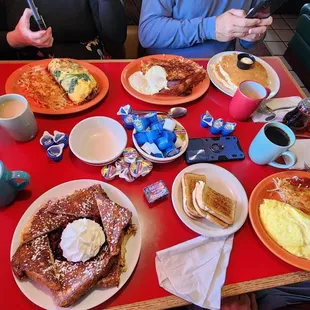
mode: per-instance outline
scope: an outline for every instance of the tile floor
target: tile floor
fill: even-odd
[[[271,27],[267,31],[266,38],[265,36],[264,43],[271,54],[275,56],[279,56],[293,76],[299,85],[306,94],[308,96],[310,96],[310,92],[304,86],[302,82],[297,75],[292,69],[283,56],[289,42],[294,34],[296,28],[297,20],[298,16],[294,14],[273,14],[273,23]]]

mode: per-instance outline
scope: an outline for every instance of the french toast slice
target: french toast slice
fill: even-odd
[[[12,269],[15,275],[19,280],[23,280],[28,277],[34,281],[39,283],[47,287],[52,290],[59,290],[61,287],[56,271],[53,257],[49,243],[47,235],[43,235],[27,243],[20,245],[15,253],[12,258],[11,263]]]
[[[121,245],[121,249],[119,254],[117,256],[116,260],[107,276],[104,277],[98,281],[97,286],[97,287],[106,289],[107,288],[116,287],[114,286],[119,286],[121,274],[127,270],[126,261],[126,256],[127,248],[126,250],[127,243],[130,238],[131,237],[135,235],[137,230],[135,225],[131,224],[129,224],[120,241]]]
[[[111,255],[117,255],[120,250],[120,246],[119,241],[124,229],[129,223],[132,217],[132,213],[127,209],[120,206],[111,200],[109,198],[106,194],[107,193],[96,191],[95,196],[100,214],[106,237],[107,242],[108,242]]]
[[[59,280],[61,285],[61,289],[52,292],[52,293],[57,305],[61,307],[68,307],[73,304],[91,288],[97,283],[99,279],[105,276],[110,270],[115,260],[109,252],[109,246],[105,245],[96,257],[86,262],[72,263],[74,262],[56,260],[55,263],[57,272],[59,275]]]
[[[103,191],[100,185],[98,184],[83,189],[77,190],[72,194],[57,200],[53,201],[52,200],[47,203],[49,212],[57,214],[61,214],[72,215],[76,217],[99,217],[100,215],[94,195],[94,193],[98,191],[98,192],[102,193]]]
[[[76,217],[72,215],[60,214],[54,214],[48,211],[49,205],[45,204],[33,215],[28,224],[24,229],[21,236],[21,244],[32,240],[38,237],[46,234],[58,228],[66,225],[70,222],[76,218]]]

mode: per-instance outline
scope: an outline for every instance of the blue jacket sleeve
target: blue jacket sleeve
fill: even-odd
[[[183,48],[192,46],[196,44],[202,43],[207,40],[215,40],[215,16],[209,17],[199,17],[191,19],[179,20],[173,19],[172,14],[173,10],[174,0],[143,0],[141,10],[139,30],[139,38],[141,45],[145,48]]]

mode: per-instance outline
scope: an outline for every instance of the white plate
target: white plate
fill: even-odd
[[[184,154],[188,147],[189,142],[189,138],[187,132],[185,128],[181,123],[174,119],[178,126],[182,127],[185,130],[186,134],[185,141],[179,153],[174,156],[170,157],[162,158],[158,158],[154,156],[150,155],[143,150],[138,144],[134,136],[135,132],[136,134],[136,129],[133,130],[132,137],[133,142],[135,147],[142,156],[143,157],[148,160],[154,163],[161,163],[161,164],[165,163],[169,163],[173,161],[178,158]]]
[[[220,90],[226,94],[232,97],[233,96],[235,92],[232,90],[223,85],[218,79],[214,73],[213,66],[219,62],[222,56],[229,55],[235,53],[239,54],[243,52],[231,51],[226,51],[228,52],[224,52],[217,54],[210,59],[207,66],[207,71],[210,79],[215,86]],[[269,88],[271,92],[268,98],[269,99],[275,96],[278,92],[280,88],[280,80],[277,74],[273,68],[266,62],[260,58],[253,55],[255,57],[256,61],[262,64],[267,71],[270,82]]]
[[[172,203],[177,214],[184,224],[197,233],[204,236],[217,237],[229,235],[240,229],[246,220],[248,213],[248,199],[245,190],[237,178],[227,170],[219,166],[204,163],[202,164],[198,164],[192,165],[182,170],[175,179],[172,188]],[[216,226],[205,219],[195,220],[192,219],[187,216],[183,209],[183,198],[181,181],[184,173],[193,173],[206,175],[208,186],[220,193],[236,201],[237,203],[236,207],[235,220],[234,224],[225,229]]]
[[[19,222],[15,230],[11,245],[10,257],[11,259],[19,244],[20,235],[23,229],[27,224],[30,218],[40,207],[43,203],[52,198],[59,197],[72,193],[76,190],[90,186],[94,184],[100,184],[107,193],[110,199],[122,206],[128,208],[132,213],[132,223],[137,226],[137,233],[135,237],[130,238],[127,244],[126,262],[128,267],[127,271],[121,275],[120,286],[108,289],[92,289],[73,306],[69,308],[61,308],[56,306],[49,292],[49,290],[35,283],[30,280],[26,281],[20,281],[14,276],[16,283],[27,298],[37,305],[47,310],[66,309],[83,310],[92,308],[104,302],[118,292],[127,281],[134,270],[139,258],[141,247],[141,227],[136,209],[130,200],[125,194],[115,187],[106,183],[95,180],[76,180],[61,184],[49,190],[39,197],[26,211]]]

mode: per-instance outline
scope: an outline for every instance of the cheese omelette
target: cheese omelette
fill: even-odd
[[[280,202],[276,200],[265,199],[262,205],[260,205],[259,212],[260,218],[265,229],[269,236],[278,244],[293,255],[310,260],[310,216],[299,210],[283,202]]]
[[[262,64],[257,61],[247,70],[242,70],[237,67],[237,52],[232,54],[223,56],[219,62],[214,67],[214,72],[218,80],[226,87],[235,91],[241,82],[248,80],[254,81],[259,83],[263,85],[264,87],[268,87],[269,83],[268,74],[266,70]]]

